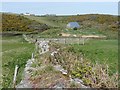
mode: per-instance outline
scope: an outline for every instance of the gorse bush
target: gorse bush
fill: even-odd
[[[48,29],[49,28],[46,24],[42,24],[32,20],[29,20],[29,19],[19,15],[9,14],[3,13],[2,16],[2,31],[16,31],[29,32],[36,31],[40,31],[40,32]]]
[[[92,63],[88,60],[84,58],[83,53],[81,53],[77,54],[72,52],[72,47],[68,49],[67,47],[65,48],[66,47],[61,47],[61,49],[57,52],[59,53],[55,54],[55,57],[53,57],[49,56],[50,62],[52,62],[52,64],[59,64],[65,69],[69,72],[67,73],[73,77],[71,78],[78,78],[82,80],[86,86],[89,86],[95,88],[114,88],[118,87],[118,74],[117,72],[111,75],[109,73],[109,67],[106,63],[102,64],[98,63]]]
[[[106,64],[103,65],[99,64],[96,63],[95,65],[89,64],[91,63],[87,64],[86,62],[80,63],[81,62],[77,63],[77,66],[75,63],[75,65],[72,71],[71,70],[72,77],[77,78],[78,78],[82,79],[85,85],[96,88],[111,88],[115,87],[114,88],[118,87],[118,73],[112,74],[114,75],[109,75],[108,69]]]

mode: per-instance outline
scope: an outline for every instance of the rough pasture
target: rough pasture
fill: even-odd
[[[19,70],[17,77],[17,83],[19,83],[21,79],[23,72],[23,70],[27,60],[31,57],[31,54],[34,50],[34,45],[27,43],[29,42],[24,41],[24,40],[21,36],[18,36],[14,37],[3,37],[2,40],[2,67],[3,81],[3,85],[1,86],[6,87],[11,87],[12,85],[13,77],[15,66],[16,65],[18,65],[20,67]]]

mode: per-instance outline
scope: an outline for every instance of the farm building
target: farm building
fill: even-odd
[[[70,22],[67,24],[67,28],[71,28],[72,29],[76,28],[80,28],[80,25],[76,22]]]

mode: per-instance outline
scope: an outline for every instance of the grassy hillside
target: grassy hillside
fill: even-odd
[[[48,27],[46,24],[42,24],[38,22],[31,20],[29,20],[29,19],[19,15],[13,14],[9,14],[3,13],[2,16],[2,31],[4,32],[8,31],[6,32],[10,31],[25,32],[34,32],[32,31],[36,32],[34,31],[40,31],[40,32],[49,28]]]
[[[118,20],[117,16],[108,15],[96,14],[77,15],[69,16],[28,16],[24,15],[8,14],[3,13],[2,18],[3,25],[2,26],[2,31],[7,32],[5,31],[9,32],[13,31],[18,33],[19,32],[33,32],[40,31],[40,32],[44,31],[46,32],[42,34],[42,36],[46,35],[48,32],[48,37],[50,32],[54,34],[51,36],[56,36],[62,32],[73,34],[86,35],[90,34],[99,35],[104,35],[108,37],[106,38],[111,38],[113,39],[118,38]],[[71,30],[66,31],[66,25],[70,22],[74,22],[74,21],[79,23],[81,27],[81,28],[75,31]],[[45,31],[46,30],[48,31]],[[55,32],[57,33],[54,33]]]
[[[37,21],[41,23],[46,24],[49,26],[59,28],[65,27],[65,23],[60,22],[61,19],[63,19],[63,17],[49,16],[23,16],[32,20],[33,20]]]
[[[35,20],[39,22],[47,24],[51,26],[61,26],[63,25],[65,27],[67,23],[71,22],[75,22],[73,21],[77,22],[82,26],[87,27],[91,27],[97,25],[96,27],[99,27],[101,25],[107,25],[112,29],[118,28],[117,27],[117,23],[118,19],[117,16],[108,15],[96,14],[88,14],[84,15],[80,15],[66,16],[23,16],[33,20]]]
[[[98,34],[98,35],[101,34],[107,36],[108,38],[118,38],[118,19],[117,16],[112,16],[112,15],[101,15],[101,14],[88,14],[88,15],[73,15],[73,16],[23,16],[32,20],[34,20],[44,24],[43,23],[52,27],[51,28],[50,31],[49,30],[45,31],[45,35],[47,32],[48,31],[48,33],[51,31],[51,32],[56,32],[56,29],[54,30],[54,28],[58,28],[58,30],[61,30],[62,32],[65,32],[65,33],[72,33],[72,34],[85,34],[85,35],[87,34],[88,35],[88,34]],[[75,31],[72,30],[69,30],[66,32],[66,26],[69,22],[74,22],[75,21],[75,22],[78,22],[80,24],[81,28]],[[52,36],[56,36],[56,33],[52,33],[55,34],[55,35]],[[57,34],[59,34],[59,31],[58,32]],[[52,28],[53,26],[54,28]],[[52,30],[51,29],[52,29]]]

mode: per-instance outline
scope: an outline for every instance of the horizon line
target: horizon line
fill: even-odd
[[[33,14],[37,16],[43,16],[48,15],[49,17],[49,15],[62,16],[66,16],[79,15],[84,15],[91,14],[96,15],[94,14],[106,15],[119,16],[119,14],[115,14],[103,13],[83,13],[71,14],[55,14],[51,13],[41,14],[29,13],[30,12],[22,13],[23,12],[20,13],[12,12],[0,11],[0,13],[4,13],[17,14],[24,14],[25,16],[26,13]]]

